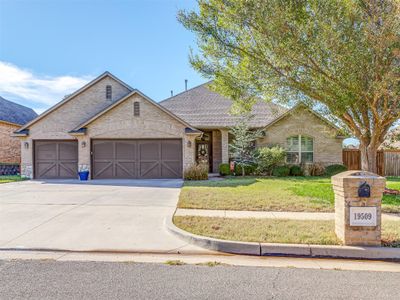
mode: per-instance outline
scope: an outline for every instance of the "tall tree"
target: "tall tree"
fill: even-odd
[[[214,79],[214,88],[219,92],[234,99],[246,99],[263,98],[267,100],[275,99],[284,102],[300,100],[315,105],[343,125],[349,132],[360,140],[362,169],[376,172],[376,159],[377,151],[389,129],[400,116],[400,0],[198,0],[199,11],[179,11],[178,20],[188,29],[196,33],[200,52],[190,57],[192,66],[205,76]]]

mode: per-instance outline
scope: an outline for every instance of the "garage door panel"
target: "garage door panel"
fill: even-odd
[[[168,178],[180,178],[182,175],[182,145],[181,140],[93,140],[93,178],[141,178],[145,179]]]
[[[180,162],[163,162],[161,170],[161,174],[162,178],[175,178],[180,177],[181,171],[181,166]]]
[[[96,162],[93,167],[93,177],[96,178],[105,179],[114,177],[113,176],[113,165],[111,162],[107,161],[105,162]]]
[[[140,172],[139,177],[142,178],[148,179],[153,178],[161,178],[160,165],[158,161],[152,162],[140,162]]]
[[[95,157],[96,160],[108,160],[113,159],[113,143],[106,141],[100,142],[102,141],[95,141],[97,142],[93,143],[93,150]]]
[[[116,154],[115,158],[119,161],[124,160],[136,160],[136,147],[137,143],[134,141],[122,141],[120,142],[115,142],[115,150]]]
[[[73,161],[73,162],[77,161],[78,154],[78,150],[75,144],[76,143],[60,143],[59,146],[59,160],[64,160]]]
[[[57,155],[57,148],[56,150],[57,145],[54,143],[38,143],[36,147],[36,152],[35,150],[36,158],[37,159],[42,160],[53,161],[56,159]]]
[[[78,156],[77,141],[35,141],[35,178],[40,179],[69,178],[77,178],[78,166]]]
[[[130,178],[136,178],[136,163],[134,162],[122,162],[118,161],[115,166],[116,170],[114,171],[116,172],[115,177],[118,178],[125,178],[129,177]]]

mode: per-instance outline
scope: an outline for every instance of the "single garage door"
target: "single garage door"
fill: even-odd
[[[39,179],[70,178],[77,178],[78,158],[78,146],[76,141],[35,141],[34,145],[35,167],[35,178]]]
[[[182,144],[181,140],[173,139],[155,140],[93,140],[92,145],[93,157],[92,162],[93,178],[112,179],[112,178],[131,179],[149,179],[172,178],[182,178]]]

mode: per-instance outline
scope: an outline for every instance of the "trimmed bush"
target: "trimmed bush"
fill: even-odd
[[[290,168],[287,166],[278,166],[274,168],[272,172],[272,175],[278,177],[284,177],[289,176],[290,172]]]
[[[187,180],[206,180],[208,179],[208,175],[209,167],[207,164],[194,164],[188,168],[184,173],[184,179]]]
[[[257,165],[257,169],[258,173],[271,175],[273,169],[277,166],[283,164],[285,160],[286,154],[285,150],[283,148],[278,146],[270,147],[261,147],[256,150],[255,157]]]
[[[253,163],[248,163],[248,165],[245,165],[244,168],[244,175],[252,175],[256,172],[257,168],[257,165]],[[239,164],[235,163],[235,171],[234,169],[235,176],[242,176],[242,168]]]
[[[290,167],[290,175],[293,176],[302,176],[303,174],[302,168],[298,165],[294,165]]]
[[[256,172],[257,166],[257,165],[253,163],[249,163],[249,164],[244,166],[245,175],[252,175]],[[242,176],[242,167],[237,163],[235,163],[234,172],[235,174],[233,175],[238,176]]]
[[[219,171],[220,175],[225,176],[230,175],[230,165],[225,163],[219,165]]]
[[[334,165],[330,165],[325,168],[325,175],[329,176],[333,176],[337,174],[348,170],[348,169],[345,165],[339,164],[332,164]]]

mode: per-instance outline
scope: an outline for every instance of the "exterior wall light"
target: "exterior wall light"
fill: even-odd
[[[81,147],[84,148],[86,147],[86,142],[84,141],[81,142]]]
[[[25,149],[29,149],[29,142],[24,142],[24,147]]]
[[[191,148],[192,144],[192,142],[190,141],[187,142],[187,147]]]

